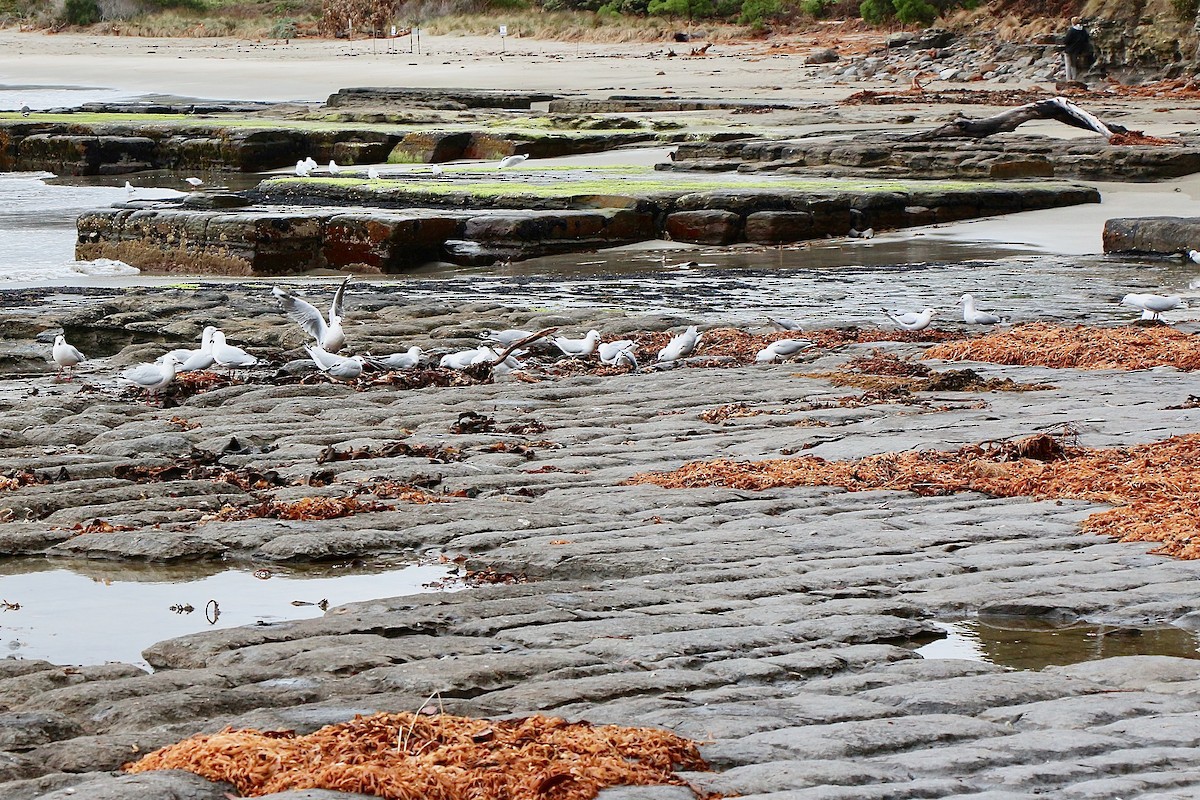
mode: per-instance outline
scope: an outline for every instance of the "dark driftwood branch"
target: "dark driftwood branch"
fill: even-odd
[[[525,337],[513,343],[497,355],[496,359],[490,362],[489,366],[495,366],[503,363],[508,356],[516,350],[526,345],[550,335],[558,331],[558,327],[550,327],[539,331],[527,337]]]
[[[932,130],[913,135],[909,140],[922,141],[945,138],[983,138],[997,133],[1010,132],[1026,122],[1037,119],[1048,119],[1058,121],[1070,126],[1092,131],[1109,138],[1114,134],[1126,133],[1127,129],[1120,125],[1105,123],[1061,96],[1020,106],[983,119],[973,119],[961,117]]]

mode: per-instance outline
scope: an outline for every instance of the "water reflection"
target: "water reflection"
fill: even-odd
[[[118,661],[146,666],[139,655],[144,648],[161,640],[205,630],[321,616],[323,600],[328,608],[347,603],[428,591],[424,585],[447,577],[445,565],[354,564],[296,567],[272,565],[261,570],[228,569],[219,564],[172,566],[86,561],[0,560],[0,596],[7,610],[0,611],[0,655],[78,665]]]
[[[916,652],[926,658],[953,658],[987,662],[1012,669],[1037,670],[1053,665],[1065,665],[1114,657],[1136,655],[1162,655],[1200,659],[1200,640],[1195,633],[1173,626],[1147,627],[1106,626],[1079,622],[1066,624],[1020,618],[989,618],[937,624],[946,631],[947,637],[918,648]]]

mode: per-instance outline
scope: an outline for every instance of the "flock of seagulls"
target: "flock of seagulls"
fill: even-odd
[[[298,177],[311,177],[319,168],[318,164],[311,156],[296,162],[293,173]],[[497,163],[497,169],[505,169],[518,166],[530,157],[526,154],[507,156]],[[331,159],[327,165],[326,172],[332,176],[339,176],[344,172],[343,167]],[[370,180],[379,180],[383,175],[376,166],[369,166],[366,171],[366,177]],[[430,164],[428,173],[435,178],[444,175],[444,170],[439,164]],[[192,185],[197,188],[202,182]],[[193,180],[200,179],[187,179],[189,183]]]
[[[384,356],[339,354],[347,346],[343,320],[347,277],[337,288],[327,314],[294,293],[276,285],[271,291],[282,312],[311,339],[303,348],[318,370],[338,380],[353,380],[361,376],[367,366],[387,370],[411,369],[422,365],[427,354],[418,346]],[[480,346],[443,355],[438,362],[440,367],[459,370],[486,363],[498,371],[521,369],[528,350],[520,348],[550,348],[569,358],[585,358],[596,354],[602,364],[640,370],[636,344],[631,338],[604,342],[598,330],[589,330],[582,338],[556,337],[548,340],[528,329],[484,330]],[[176,349],[153,361],[128,368],[120,375],[126,382],[149,392],[160,392],[172,383],[178,374],[212,368],[243,369],[255,366],[260,361],[242,348],[229,344],[223,331],[213,325],[204,328],[198,349]],[[674,336],[656,355],[655,364],[666,367],[695,353],[703,337],[695,325]],[[1161,314],[1183,304],[1179,295],[1125,294],[1120,303],[1142,309],[1142,319],[1158,320]],[[768,363],[793,358],[814,345],[804,338],[783,338],[770,343],[756,354],[755,362]],[[52,355],[60,380],[70,380],[73,369],[87,358],[60,334],[54,340]],[[929,327],[936,312],[932,307],[918,312],[884,312],[901,330],[920,331]],[[972,294],[964,294],[957,303],[963,306],[963,322],[974,325],[996,325],[1005,321],[1001,316],[979,309]],[[768,318],[780,331],[801,331],[801,322],[788,318]],[[1200,252],[1191,251],[1193,257],[1200,263]]]

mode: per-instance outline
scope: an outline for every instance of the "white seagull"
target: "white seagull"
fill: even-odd
[[[189,177],[184,179],[193,189],[198,188],[204,185],[204,181],[202,179],[195,177]]]
[[[60,334],[55,337],[52,349],[52,359],[58,366],[58,377],[61,377],[64,369],[72,368],[87,358],[80,351],[65,340],[65,336]]]
[[[520,154],[518,155],[511,155],[500,160],[497,166],[497,169],[503,169],[520,165],[530,157],[526,154]]]
[[[132,197],[136,192],[136,188],[127,180],[124,185],[124,188],[128,197]]]
[[[773,324],[779,331],[798,331],[802,330],[802,324],[797,320],[790,318],[777,318],[767,317],[767,320]]]
[[[369,362],[390,370],[405,369],[410,369],[419,365],[424,355],[423,349],[418,346],[412,346],[405,352],[392,353],[386,356],[369,358]]]
[[[341,167],[335,162],[337,161],[330,159],[328,166],[328,171],[330,174],[335,176],[341,174]]]
[[[633,340],[626,339],[607,343],[598,344],[598,355],[602,364],[617,366],[627,364],[637,371],[638,365],[635,354],[637,349]]]
[[[195,350],[185,349],[172,350],[168,355],[174,357],[178,362],[177,372],[188,372],[209,369],[216,362],[213,353],[213,338],[217,330],[214,326],[208,326],[202,331],[201,347]]]
[[[998,316],[987,312],[980,311],[976,308],[974,298],[970,293],[962,295],[959,302],[964,306],[963,316],[964,322],[968,324],[980,324],[989,325],[1001,323],[1002,319]]]
[[[307,177],[311,174],[312,168],[308,164],[306,160],[301,160],[296,163],[295,170],[295,175],[299,177]]]
[[[222,367],[243,368],[253,366],[258,363],[258,359],[239,347],[227,344],[225,334],[217,329],[212,336],[212,352],[215,362]]]
[[[535,332],[521,329],[506,329],[501,331],[487,330],[482,333],[480,337],[483,341],[496,343],[502,347],[507,347],[523,339],[533,336]]]
[[[430,168],[430,172],[433,177],[439,177],[443,175],[444,171],[442,167],[438,164],[431,164]]]
[[[691,355],[695,350],[701,337],[698,332],[697,327],[693,325],[687,328],[684,332],[673,337],[667,345],[658,352],[658,362],[674,361]]]
[[[379,171],[375,166],[370,166],[367,170],[367,176],[369,180],[378,180],[381,176]]]
[[[1143,309],[1142,319],[1158,320],[1161,313],[1175,309],[1181,305],[1181,297],[1177,295],[1165,296],[1150,294],[1126,294],[1120,303]]]
[[[335,294],[329,312],[328,323],[316,307],[288,291],[277,286],[273,288],[272,293],[276,297],[287,316],[313,338],[318,346],[329,352],[337,352],[345,346],[345,337],[341,323],[343,312],[343,298],[350,276],[346,276]]]
[[[920,331],[926,329],[930,324],[935,312],[933,308],[926,308],[918,313],[914,312],[898,313],[885,312],[889,318],[901,328],[908,331]]]
[[[304,349],[319,369],[333,377],[345,380],[352,380],[358,378],[363,372],[364,356],[345,357],[326,351],[317,345],[305,344]]]
[[[470,350],[460,351],[444,355],[439,362],[440,367],[458,370],[465,369],[475,363],[477,358],[481,356],[481,351],[488,348],[475,348]]]
[[[158,392],[165,388],[173,382],[177,371],[177,360],[172,354],[166,354],[160,362],[139,364],[124,371],[120,376],[125,380],[149,392]]]
[[[773,342],[758,352],[755,359],[759,363],[769,363],[781,359],[786,359],[804,350],[813,346],[813,342],[802,339],[781,339]]]
[[[569,339],[565,337],[557,337],[551,341],[565,356],[582,357],[591,355],[596,349],[600,340],[600,333],[595,330],[591,330],[581,339]]]
[[[1187,252],[1187,256],[1192,262],[1200,264],[1200,251],[1193,249],[1189,249]]]

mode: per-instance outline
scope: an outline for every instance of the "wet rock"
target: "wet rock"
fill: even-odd
[[[527,109],[534,103],[552,101],[557,95],[547,93],[446,88],[433,89],[398,87],[353,87],[342,89],[327,98],[326,105],[332,108],[342,108],[366,105],[378,107],[419,105],[434,108],[472,108]]]
[[[1146,218],[1115,218],[1106,220],[1103,232],[1103,248],[1105,253],[1135,253],[1165,255],[1183,254],[1200,246],[1200,218],[1166,217],[1150,217]]]
[[[665,229],[673,240],[706,244],[723,245],[737,241],[741,234],[742,220],[739,215],[729,211],[681,211],[671,214],[667,217]]]

